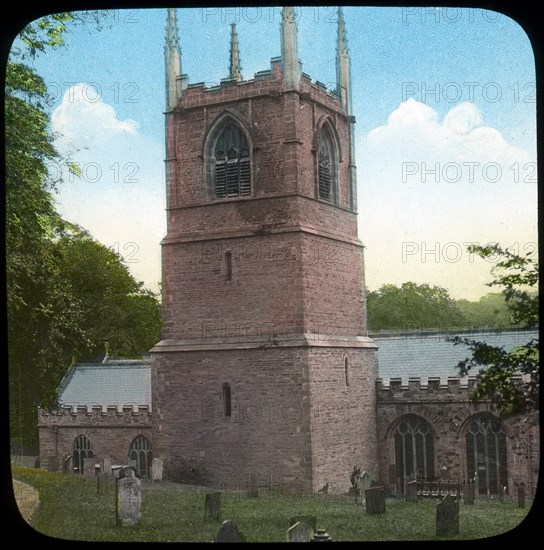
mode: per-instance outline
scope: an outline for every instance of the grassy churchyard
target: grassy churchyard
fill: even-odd
[[[504,533],[518,526],[529,512],[532,502],[528,500],[524,509],[518,507],[517,499],[507,498],[503,504],[496,499],[478,498],[473,506],[460,504],[460,533],[452,537],[436,537],[436,500],[430,499],[413,502],[388,499],[386,514],[367,515],[363,506],[354,504],[353,498],[342,495],[318,495],[304,496],[269,494],[267,489],[261,490],[258,498],[250,498],[245,494],[224,491],[221,497],[221,519],[204,521],[205,490],[173,483],[142,481],[141,522],[134,527],[115,526],[115,491],[113,482],[103,483],[99,495],[95,480],[35,469],[12,466],[13,478],[32,486],[38,491],[40,504],[29,522],[33,528],[43,534],[63,539],[93,541],[132,541],[213,542],[224,519],[234,520],[247,542],[286,542],[290,518],[295,515],[308,514],[317,516],[317,527],[326,529],[333,541],[459,540],[485,538]],[[26,492],[17,496],[25,500]]]

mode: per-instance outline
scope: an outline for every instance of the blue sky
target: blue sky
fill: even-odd
[[[521,26],[505,15],[480,9],[434,8],[344,7],[352,67],[353,102],[356,119],[356,157],[358,168],[359,235],[366,247],[366,283],[372,291],[385,283],[424,282],[446,287],[455,298],[476,299],[487,292],[492,264],[467,254],[465,243],[499,242],[521,253],[533,252],[537,242],[535,71],[531,45]],[[52,129],[58,137],[56,146],[83,167],[83,178],[68,178],[56,197],[61,214],[89,230],[96,238],[119,251],[138,280],[155,290],[160,279],[160,241],[165,232],[164,151],[164,45],[166,9],[146,10],[115,10],[105,19],[109,23],[101,32],[86,24],[71,29],[65,48],[45,53],[33,62],[53,94]],[[227,76],[230,24],[237,22],[243,76],[250,79],[255,72],[270,68],[270,58],[280,55],[280,8],[178,8],[178,22],[183,68],[190,81],[215,84]],[[332,88],[335,84],[336,7],[304,7],[296,9],[300,56],[304,72]]]

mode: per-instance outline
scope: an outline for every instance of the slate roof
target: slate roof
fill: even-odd
[[[409,378],[420,378],[423,382],[430,377],[440,377],[443,384],[447,383],[447,377],[459,377],[457,366],[458,362],[472,355],[469,349],[466,345],[456,345],[447,341],[447,337],[459,336],[479,341],[483,341],[491,345],[502,347],[508,351],[515,347],[523,345],[533,338],[538,338],[540,332],[536,330],[516,330],[504,331],[494,330],[449,332],[425,332],[370,335],[378,347],[377,357],[378,361],[378,376],[385,382],[393,378],[401,378],[403,384],[407,384]],[[479,369],[473,369],[469,375],[475,376]]]
[[[93,404],[110,406],[117,405],[134,405],[151,407],[151,369],[148,361],[128,360],[111,360],[105,363],[97,363],[79,364],[71,367],[61,383],[59,395],[60,402],[66,406],[84,406]]]

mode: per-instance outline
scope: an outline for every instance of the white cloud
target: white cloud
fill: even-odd
[[[490,265],[469,255],[466,250],[469,242],[484,244],[498,242],[505,246],[517,245],[521,248],[537,240],[537,205],[536,163],[528,152],[507,142],[498,129],[484,125],[484,115],[474,103],[462,103],[452,108],[442,119],[434,109],[411,98],[392,112],[386,124],[372,130],[358,146],[359,234],[366,247],[366,280],[371,290],[385,283],[399,284],[405,281],[426,282],[449,288],[453,296],[475,299],[489,291],[484,283],[490,280]]]
[[[369,133],[364,144],[365,156],[369,158],[385,158],[399,160],[399,153],[403,154],[400,162],[412,160],[421,161],[436,160],[440,162],[498,162],[505,165],[514,162],[525,162],[529,160],[527,152],[508,143],[499,131],[493,128],[482,126],[483,118],[481,111],[474,103],[465,102],[453,107],[440,123],[437,111],[426,105],[411,98],[404,102],[389,116],[387,125],[376,128]]]
[[[52,129],[57,138],[56,143],[61,150],[75,146],[89,146],[98,140],[116,136],[133,137],[138,135],[139,123],[132,119],[118,120],[116,110],[110,105],[104,102],[97,91],[90,84],[79,83],[66,90],[61,103],[52,113]]]

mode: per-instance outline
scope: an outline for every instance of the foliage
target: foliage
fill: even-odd
[[[221,498],[221,519],[214,521],[204,521],[204,492],[191,487],[167,482],[142,481],[142,522],[133,528],[115,527],[114,496],[113,484],[106,486],[101,494],[97,496],[96,481],[56,473],[18,467],[13,467],[14,477],[29,483],[39,489],[40,505],[32,520],[32,528],[51,537],[73,540],[100,541],[213,542],[223,520],[229,518],[235,521],[248,542],[285,542],[290,517],[303,513],[318,516],[318,528],[325,528],[334,541],[392,541],[445,540],[436,536],[436,500],[430,499],[414,503],[398,500],[387,501],[387,514],[367,515],[362,507],[354,505],[353,498],[345,495],[301,495],[287,494],[278,488],[261,488],[259,498],[248,498],[239,492],[223,491]],[[456,540],[480,539],[505,533],[519,525],[527,515],[529,508],[520,509],[515,502],[501,502],[479,497],[475,506],[460,506],[460,534],[452,537]]]
[[[524,344],[509,351],[474,340],[455,336],[452,340],[456,345],[465,344],[472,352],[472,356],[457,364],[461,376],[467,375],[472,368],[482,367],[478,375],[478,384],[473,396],[474,400],[489,398],[497,405],[502,414],[507,415],[538,409],[539,405],[539,339],[532,339]],[[486,247],[471,245],[468,250],[486,259],[495,254],[500,259],[493,269],[494,279],[489,285],[503,287],[503,293],[510,309],[513,322],[524,328],[533,328],[538,322],[538,293],[533,290],[538,283],[539,273],[538,262],[534,259],[517,255],[507,250],[503,250],[498,244]],[[522,385],[516,379],[520,374],[529,378],[529,382]]]
[[[100,22],[104,12],[76,12],[55,14],[33,22],[22,31],[12,50],[6,69],[5,107],[6,195],[6,261],[10,422],[12,445],[33,444],[36,439],[36,406],[54,404],[59,383],[71,362],[100,358],[107,342],[113,355],[139,356],[158,340],[160,323],[157,297],[134,280],[115,253],[94,240],[82,230],[62,220],[56,211],[52,193],[63,181],[51,178],[49,166],[62,163],[74,173],[74,164],[59,155],[55,148],[46,111],[48,97],[45,82],[27,62],[48,49],[62,46],[70,25],[85,20]]]
[[[489,328],[502,329],[513,328],[516,326],[512,321],[511,311],[503,295],[499,293],[488,293],[477,301],[470,301],[463,299],[457,300],[457,304],[467,323],[467,328]]]
[[[368,294],[367,301],[369,330],[378,331],[383,329],[398,330],[418,330],[424,328],[433,328],[442,330],[462,325],[465,320],[460,310],[455,302],[444,288],[423,284],[419,285],[412,282],[405,282],[400,287],[390,284],[383,285],[379,290]]]

